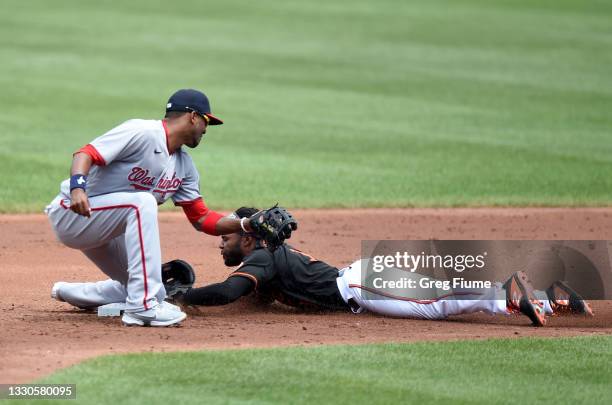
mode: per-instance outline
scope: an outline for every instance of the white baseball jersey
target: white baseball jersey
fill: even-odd
[[[160,205],[170,197],[175,202],[192,201],[200,197],[199,186],[199,175],[190,156],[181,148],[171,155],[168,150],[167,135],[164,121],[133,119],[121,124],[95,139],[81,150],[87,151],[95,160],[88,176],[87,191],[88,197],[120,192],[140,192],[145,191],[151,193]],[[69,178],[61,183],[61,193],[70,199]]]

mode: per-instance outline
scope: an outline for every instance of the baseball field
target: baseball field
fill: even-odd
[[[604,1],[365,0],[261,1],[148,1],[4,0],[0,5],[0,157],[4,171],[0,196],[0,384],[35,383],[77,384],[76,403],[444,403],[610,403],[612,399],[612,301],[593,301],[594,317],[552,317],[546,328],[532,328],[527,318],[463,315],[444,321],[387,318],[369,314],[303,312],[278,304],[263,307],[247,298],[223,307],[192,309],[179,328],[127,328],[116,318],[101,318],[48,297],[54,281],[101,281],[105,276],[78,251],[63,246],[55,238],[43,210],[68,176],[72,153],[112,127],[130,118],[162,119],[167,98],[178,88],[202,88],[210,98],[213,110],[226,124],[209,129],[198,149],[188,150],[201,174],[201,192],[210,207],[225,213],[243,205],[265,208],[277,202],[291,210],[301,224],[290,243],[340,268],[359,258],[362,239],[428,240],[612,240],[612,3]],[[196,233],[180,211],[167,202],[159,216],[163,260],[182,258],[196,266],[197,286],[223,281],[230,270],[222,264],[217,238]]]

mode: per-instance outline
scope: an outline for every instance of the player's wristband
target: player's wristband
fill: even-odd
[[[84,190],[85,192],[86,188],[87,180],[87,175],[77,174],[70,177],[70,191],[71,191],[76,188],[80,188]]]

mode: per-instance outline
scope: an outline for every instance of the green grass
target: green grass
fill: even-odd
[[[0,183],[0,212],[39,211],[57,193],[59,182],[67,176],[72,151],[129,117],[160,118],[166,98],[178,87],[197,87],[209,93],[214,112],[226,120],[226,125],[211,129],[201,146],[191,152],[202,174],[202,193],[211,207],[233,208],[243,204],[269,205],[277,201],[290,207],[541,205],[612,205],[612,23],[612,3],[607,1],[451,0],[403,0],[223,1],[162,1],[3,0],[0,5],[0,158],[4,175]]]
[[[350,404],[397,403],[438,403],[505,404],[528,403],[564,404],[569,403],[609,403],[612,396],[612,337],[580,337],[582,338],[540,339],[535,338],[410,344],[386,344],[355,346],[212,351],[185,353],[115,355],[98,358],[59,372],[39,382],[77,384],[77,403],[99,404],[164,403],[329,403]]]

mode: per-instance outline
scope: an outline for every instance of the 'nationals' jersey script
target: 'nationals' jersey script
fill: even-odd
[[[125,122],[92,141],[87,147],[93,147],[97,158],[89,173],[87,185],[87,192],[90,197],[117,192],[151,192],[160,205],[170,197],[175,202],[192,201],[200,197],[199,186],[199,175],[190,156],[181,149],[170,155],[168,149],[166,129],[163,121],[134,119]],[[62,193],[69,199],[69,180],[65,180],[60,187]]]
[[[240,276],[250,278],[255,284],[256,291],[261,294],[272,297],[285,304],[296,307],[309,308],[347,309],[347,305],[340,295],[337,285],[338,269],[284,244],[272,252],[263,248],[256,249],[246,257],[241,265],[231,276]]]

